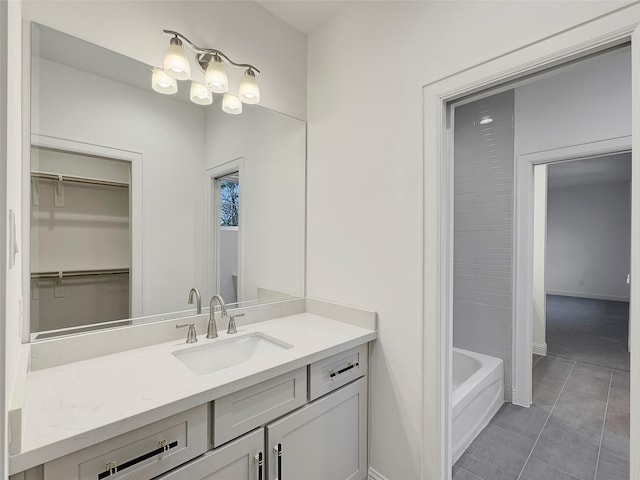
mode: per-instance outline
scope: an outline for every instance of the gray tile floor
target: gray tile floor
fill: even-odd
[[[579,298],[551,295],[547,295],[546,302],[547,326],[547,346],[549,354],[588,363],[607,366],[613,368],[629,371],[630,356],[628,350],[628,333],[629,303]]]
[[[629,480],[629,372],[550,355],[534,359],[533,380],[533,405],[528,409],[506,403],[453,467],[453,480]]]

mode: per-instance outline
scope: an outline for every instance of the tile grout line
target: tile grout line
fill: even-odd
[[[485,479],[470,471],[462,467],[458,466],[459,469],[462,470],[467,473],[473,477],[474,477],[480,480],[485,480]]]
[[[603,440],[606,421],[608,411],[609,403],[611,392],[614,370],[612,369],[610,376],[610,380],[605,410],[603,422],[600,439],[598,447],[598,451],[594,475],[594,480],[596,480],[598,471],[599,463],[602,447]]]
[[[553,356],[559,358],[576,362],[583,363],[589,365],[616,370],[626,373],[631,372],[622,368],[612,367],[609,365],[605,365],[598,363],[591,362],[584,360],[577,360],[571,357],[562,355],[555,353],[548,353],[547,356]]]
[[[541,436],[543,431],[546,426],[551,415],[561,395],[564,390],[577,362],[574,360],[571,368],[564,383],[557,396],[551,409],[550,410],[540,431],[521,470],[516,480],[520,480],[523,473]]]

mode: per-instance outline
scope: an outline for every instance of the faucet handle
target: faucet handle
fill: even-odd
[[[246,315],[243,312],[242,314],[232,315],[230,317],[228,325],[227,333],[229,334],[233,334],[237,333],[236,325],[235,320],[236,317],[242,317]]]
[[[187,335],[186,343],[194,343],[198,341],[197,339],[197,335],[194,322],[189,323],[177,324],[176,325],[176,329],[182,328],[185,327],[189,327],[189,329]]]

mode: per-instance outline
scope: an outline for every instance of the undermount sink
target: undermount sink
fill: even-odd
[[[199,375],[208,374],[245,363],[252,360],[259,360],[292,347],[291,345],[261,333],[256,332],[251,334],[229,339],[214,341],[207,344],[173,352],[174,356],[194,372]]]

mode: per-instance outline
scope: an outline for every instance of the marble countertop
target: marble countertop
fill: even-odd
[[[259,361],[253,360],[209,374],[196,375],[171,353],[231,337],[224,330],[217,339],[209,340],[201,333],[196,344],[187,344],[181,339],[26,373],[22,422],[22,441],[20,453],[10,457],[10,474],[19,472],[197,406],[262,381],[375,339],[376,331],[309,313],[303,313],[238,327],[237,337],[254,332],[261,332],[294,346],[275,353]]]

